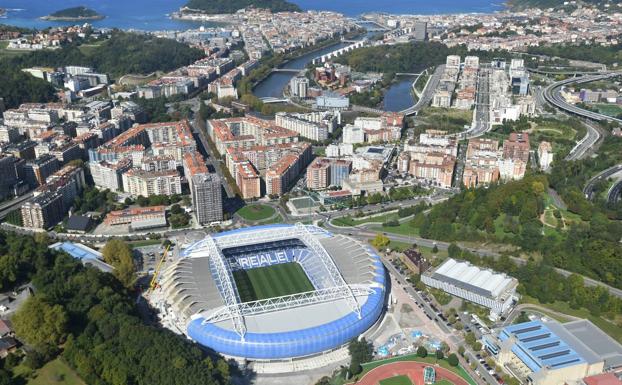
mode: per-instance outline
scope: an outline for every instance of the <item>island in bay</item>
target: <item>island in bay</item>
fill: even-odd
[[[46,16],[44,16],[40,19],[55,21],[75,21],[100,20],[105,18],[105,16],[98,13],[94,10],[83,6],[78,6],[60,10]]]

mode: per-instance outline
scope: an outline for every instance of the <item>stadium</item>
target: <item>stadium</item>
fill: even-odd
[[[331,234],[316,226],[279,224],[244,228],[211,235],[190,244],[181,251],[180,258],[163,270],[160,285],[167,312],[181,331],[191,339],[226,356],[265,362],[311,357],[334,351],[365,332],[379,320],[385,306],[386,284],[385,270],[379,258],[370,247],[346,236]]]

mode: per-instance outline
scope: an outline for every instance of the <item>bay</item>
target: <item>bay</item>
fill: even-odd
[[[39,18],[64,8],[82,5],[93,9],[107,17],[102,20],[89,22],[97,27],[145,30],[183,30],[204,25],[208,27],[218,25],[214,23],[170,19],[169,15],[185,4],[186,0],[0,0],[0,8],[9,9],[8,14],[0,19],[0,23],[38,29],[54,26],[77,24],[73,22],[47,21]],[[489,0],[436,0],[432,2],[425,0],[393,0],[387,1],[367,0],[291,0],[303,9],[328,10],[342,13],[353,18],[363,13],[376,12],[399,14],[439,14],[473,12],[491,12],[503,9],[501,2],[496,3]]]

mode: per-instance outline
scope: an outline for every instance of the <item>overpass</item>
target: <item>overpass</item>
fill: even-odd
[[[544,89],[543,95],[546,101],[555,107],[568,113],[591,120],[598,122],[602,122],[605,121],[622,123],[622,119],[619,119],[595,112],[586,110],[569,103],[567,103],[561,95],[560,88],[569,84],[579,84],[602,80],[622,75],[620,72],[612,72],[610,73],[591,75],[584,75],[580,77],[574,77],[551,84]]]
[[[334,58],[358,48],[361,48],[369,44],[369,40],[363,39],[347,46],[328,53],[313,59],[313,64],[325,63],[328,59]]]
[[[614,183],[614,185],[609,189],[607,197],[607,202],[612,205],[617,203],[622,197],[622,177],[621,179]]]
[[[594,197],[594,188],[597,183],[610,178],[622,171],[622,164],[618,164],[607,169],[601,172],[589,180],[585,187],[583,188],[583,192],[585,196],[588,200],[592,200]]]

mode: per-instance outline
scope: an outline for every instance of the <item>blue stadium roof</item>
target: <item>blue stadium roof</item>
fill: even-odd
[[[511,336],[515,338],[516,342],[511,349],[523,362],[527,366],[534,372],[537,372],[543,368],[557,369],[586,362],[586,359],[578,352],[574,349],[575,341],[569,341],[568,335],[562,335],[565,333],[556,333],[544,323],[540,321],[532,321],[509,326],[503,329],[499,336],[500,341],[508,340]]]

